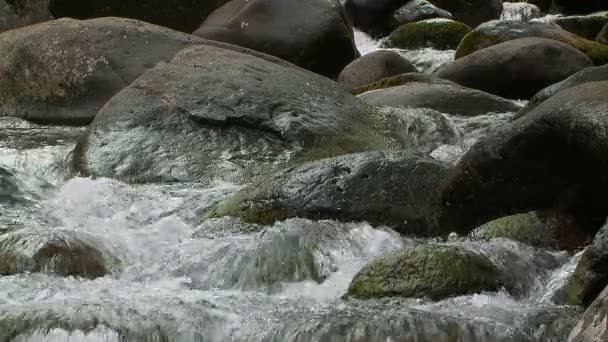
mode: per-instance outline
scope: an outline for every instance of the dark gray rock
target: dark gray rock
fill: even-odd
[[[456,85],[415,82],[410,82],[405,85],[372,91],[359,95],[359,98],[373,105],[420,108],[430,108],[444,113],[468,116],[472,116],[484,114],[491,112],[512,112],[517,111],[521,108],[511,101],[502,98],[485,92]]]
[[[589,221],[604,220],[608,207],[605,201],[589,201],[593,198],[601,198],[608,190],[608,138],[605,133],[608,129],[608,81],[585,83],[568,89],[549,99],[519,119],[477,142],[463,157],[447,178],[443,187],[441,217],[441,224],[452,228],[456,231],[467,232],[485,222],[514,213],[555,208],[559,211],[570,213]]]
[[[538,91],[554,83],[558,82],[583,69],[593,65],[590,59],[581,52],[574,48],[558,41],[541,38],[521,38],[502,43],[480,50],[443,67],[437,72],[435,76],[453,81],[464,86],[485,91],[489,93],[509,98],[520,99],[529,99]]]
[[[586,1],[559,0],[554,0],[553,3],[556,8],[560,13],[571,14],[585,14],[599,11],[608,10],[608,1],[604,0]]]
[[[440,232],[434,217],[437,203],[437,190],[447,166],[433,160],[406,152],[370,152],[349,155],[307,163],[297,167],[284,170],[243,190],[221,204],[211,213],[211,217],[236,216],[250,222],[265,224],[292,217],[304,217],[314,219],[333,219],[347,221],[367,221],[373,224],[394,226],[402,233],[409,234],[431,235],[445,232]]]
[[[380,50],[371,53],[359,58],[348,65],[344,69],[340,74],[338,80],[341,85],[350,92],[358,87],[370,84],[385,78],[398,75],[417,71],[415,67],[409,61],[393,51]]]
[[[606,322],[608,319],[608,286],[596,299],[590,307],[588,308],[579,322],[573,329],[570,334],[567,341],[570,342],[599,342],[608,340],[608,326]]]
[[[457,86],[457,84],[453,82],[446,80],[424,73],[417,73],[407,73],[386,78],[383,79],[370,84],[359,87],[351,91],[351,93],[357,95],[370,91],[394,87],[414,82],[417,82],[433,84],[444,84]]]
[[[584,16],[573,16],[556,18],[554,22],[567,31],[590,40],[595,40],[604,26],[608,24],[608,12],[601,14],[596,14]]]
[[[391,14],[407,3],[411,0],[346,0],[344,4],[345,13],[350,23],[355,27],[375,37],[384,36],[392,31],[390,19]]]
[[[229,0],[111,0],[50,0],[50,10],[56,18],[67,17],[81,19],[86,19],[112,16],[136,19],[188,33],[192,33],[203,21],[211,13]]]
[[[359,56],[354,40],[353,33],[343,13],[342,6],[338,0],[232,0],[211,14],[193,34],[205,38],[245,47],[284,59],[311,71],[333,78],[337,77],[344,67]]]
[[[292,65],[281,65],[260,57],[205,45],[183,49],[170,63],[162,63],[142,76],[110,100],[96,117],[84,139],[77,146],[74,159],[75,170],[84,174],[116,178],[134,182],[171,181],[209,181],[213,179],[221,179],[243,184],[257,176],[298,162],[362,151],[391,149],[397,144],[385,126],[381,114],[345,91],[335,82]]]
[[[49,0],[0,0],[0,32],[31,25],[53,19],[48,7]]]
[[[499,18],[503,10],[503,0],[428,0],[434,5],[451,13],[456,21],[462,22],[471,27],[475,27],[485,22]]]
[[[453,16],[449,12],[437,7],[426,0],[413,0],[398,8],[390,17],[390,28],[394,29],[405,24],[416,22],[428,19],[442,18],[447,19],[453,19]]]
[[[604,27],[598,35],[596,39],[596,41],[602,44],[608,44],[608,24],[604,26]]]

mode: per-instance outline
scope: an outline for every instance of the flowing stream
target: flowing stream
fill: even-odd
[[[218,183],[206,188],[196,184],[130,185],[109,179],[69,178],[66,171],[70,151],[85,129],[40,126],[9,118],[0,118],[0,233],[17,230],[51,232],[65,236],[86,236],[88,242],[117,260],[110,275],[91,280],[38,273],[0,276],[0,342],[67,341],[417,341],[423,342],[462,341],[563,341],[581,314],[580,309],[556,305],[550,300],[572,272],[578,256],[533,248],[511,241],[476,242],[455,236],[446,241],[402,237],[390,229],[366,224],[292,219],[269,226],[247,224],[232,218],[200,220],[211,207],[245,185]],[[394,249],[428,243],[456,244],[485,255],[518,284],[516,293],[498,292],[462,296],[435,302],[424,299],[355,300],[342,298],[355,274],[369,261]],[[399,109],[397,113],[405,136],[437,159],[454,162],[479,138],[512,118],[514,113],[493,113],[467,119],[441,114],[438,120],[422,119],[427,113],[420,109]],[[403,51],[427,72],[452,59],[453,51]],[[369,52],[378,48],[378,43],[357,32],[360,51]],[[442,139],[448,131],[451,138]]]

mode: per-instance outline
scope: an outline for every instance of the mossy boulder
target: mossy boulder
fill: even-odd
[[[340,74],[338,80],[341,85],[349,91],[361,86],[367,85],[383,79],[389,77],[405,73],[416,72],[416,67],[406,59],[395,52],[384,50],[379,50],[363,56],[354,61],[345,67]]]
[[[458,59],[465,57],[477,51],[511,40],[529,37],[545,38],[559,41],[569,45],[582,52],[593,61],[594,65],[603,65],[608,63],[608,47],[595,41],[586,39],[563,29],[556,24],[535,22],[525,23],[510,21],[492,21],[479,26],[465,36],[462,40],[457,48],[455,58]]]
[[[604,26],[608,24],[608,12],[600,12],[600,13],[583,16],[573,16],[556,18],[553,22],[557,24],[565,30],[587,39],[591,40],[595,40],[597,36]]]
[[[232,0],[212,13],[193,34],[208,39],[245,47],[281,58],[316,73],[335,79],[346,65],[360,56],[355,44],[353,32],[343,13],[342,6],[338,0]]]
[[[210,213],[210,217],[232,216],[239,217],[248,222],[267,224],[293,217],[303,217],[313,219],[333,219],[343,221],[366,221],[376,225],[389,225],[406,234],[429,235],[448,233],[439,231],[434,216],[437,203],[437,189],[447,169],[446,165],[428,158],[406,152],[369,152],[348,155],[306,163],[300,166],[281,171],[244,189],[220,204]]]
[[[517,214],[508,216],[491,221],[475,229],[470,235],[470,238],[488,240],[502,238],[509,239],[537,247],[560,249],[574,249],[583,247],[589,240],[589,236],[580,228],[579,224],[575,218],[566,214],[562,214],[549,212],[533,211],[532,212]]]
[[[456,83],[447,80],[441,79],[425,73],[407,73],[385,78],[378,81],[352,89],[350,94],[357,95],[370,91],[389,88],[404,85],[412,82],[416,82],[434,84],[439,84],[456,85]]]
[[[362,269],[353,279],[349,288],[347,295],[351,297],[366,299],[370,298],[391,297],[425,297],[435,300],[439,300],[449,297],[498,290],[501,286],[501,273],[491,261],[485,256],[471,252],[461,247],[442,245],[421,245],[413,248],[409,248],[388,254],[373,261]]]
[[[57,275],[90,278],[102,277],[115,271],[119,268],[120,263],[118,259],[112,256],[103,249],[96,246],[94,240],[90,237],[76,232],[52,230],[35,230],[25,229],[0,235],[0,275],[10,275],[28,272],[44,273]]]
[[[443,50],[456,48],[464,36],[471,31],[471,28],[462,23],[447,19],[429,19],[404,25],[392,32],[384,43],[385,47],[405,49],[409,49],[413,50],[428,47]]]
[[[261,54],[254,55],[207,45],[199,45],[183,50],[168,63],[162,63],[147,72],[111,99],[96,116],[86,135],[79,143],[74,154],[73,171],[83,174],[121,179],[130,182],[212,181],[223,180],[244,184],[258,177],[302,162],[362,151],[391,150],[399,146],[387,126],[381,113],[345,91],[335,82],[270,56]]]
[[[48,8],[49,0],[0,0],[0,32],[31,25],[54,19]]]

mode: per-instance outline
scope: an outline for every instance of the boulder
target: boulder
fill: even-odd
[[[564,29],[581,37],[591,40],[595,40],[602,29],[608,22],[608,12],[600,14],[595,14],[583,16],[572,16],[556,18],[553,22],[557,24]]]
[[[362,269],[352,280],[347,295],[352,297],[365,299],[387,297],[409,297],[418,298],[425,297],[434,300],[439,300],[449,297],[498,290],[501,286],[501,274],[487,257],[456,246],[434,245],[421,245],[413,248],[409,248],[387,254],[373,261]]]
[[[448,19],[453,19],[452,14],[435,6],[426,0],[413,0],[408,2],[392,13],[390,17],[390,25],[389,27],[391,31],[403,25],[424,20],[441,18]]]
[[[161,26],[188,33],[192,33],[204,20],[209,14],[229,0],[148,0],[144,1],[134,0],[90,0],[86,1],[80,0],[48,0],[51,13],[57,18],[66,17],[81,19],[87,19],[112,16],[136,19]]]
[[[432,235],[439,232],[434,217],[437,195],[436,190],[446,170],[446,166],[429,158],[419,156],[406,152],[371,152],[347,155],[308,163],[281,171],[244,189],[219,205],[211,212],[210,217],[235,216],[249,222],[266,224],[292,217],[303,217],[313,219],[332,219],[344,221],[366,221],[376,225],[386,225],[394,227],[404,234]]]
[[[292,65],[276,63],[266,58],[206,45],[200,45],[183,50],[170,62],[157,65],[111,99],[96,116],[86,135],[79,143],[74,154],[74,171],[87,175],[115,178],[130,182],[205,181],[220,179],[242,184],[262,174],[304,161],[362,151],[391,149],[398,146],[387,128],[380,113],[346,92],[335,82]]]
[[[34,230],[26,229],[0,235],[0,275],[11,275],[28,272],[44,273],[57,275],[90,278],[102,277],[116,271],[120,261],[102,249],[98,248],[91,237],[71,231],[48,230]]]
[[[587,310],[586,310],[578,324],[574,327],[568,338],[567,342],[599,342],[608,340],[608,287],[604,289],[604,290]]]
[[[336,79],[341,70],[359,56],[354,40],[353,33],[343,13],[342,7],[338,0],[232,0],[211,14],[193,34],[205,38],[245,47],[284,59],[311,71]]]
[[[608,1],[604,0],[584,1],[560,0],[553,0],[554,5],[559,12],[559,13],[572,14],[585,14],[604,10],[608,10]]]
[[[61,19],[10,31],[0,35],[0,54],[2,62],[0,68],[0,116],[14,116],[41,123],[83,125],[90,122],[106,101],[158,62],[171,59],[176,52],[196,42],[205,42],[186,34],[138,21],[120,18],[103,18],[83,21],[68,19]]]
[[[589,82],[608,81],[608,65],[603,65],[605,66],[593,67],[584,69],[574,74],[563,81],[553,84],[548,87],[543,89],[536,94],[534,96],[518,116],[520,116],[533,109],[544,101],[564,90],[583,83]]]
[[[589,237],[581,227],[576,218],[572,216],[554,212],[531,211],[531,212],[512,215],[500,218],[484,224],[471,232],[470,237],[474,239],[488,240],[504,238],[527,244],[531,246],[537,247],[557,249],[557,250],[582,248],[589,241]]]
[[[515,99],[529,99],[538,91],[554,83],[558,82],[583,69],[594,65],[583,53],[568,45],[554,40],[539,38],[521,38],[498,44],[478,51],[443,67],[437,72],[435,76],[453,81],[464,86],[485,91],[492,94]]]
[[[48,0],[0,0],[0,32],[31,25],[53,19],[53,18],[48,8]]]
[[[340,74],[338,79],[340,84],[349,91],[364,85],[370,84],[388,77],[411,72],[416,72],[416,68],[409,61],[393,51],[381,50],[371,53],[359,58],[348,65],[344,69]]]
[[[492,134],[481,139],[465,154],[456,167],[452,169],[443,184],[440,223],[457,231],[467,233],[477,226],[493,219],[516,213],[534,210],[555,209],[561,212],[574,214],[592,223],[584,227],[595,227],[597,220],[604,220],[608,208],[604,201],[589,201],[594,198],[601,198],[608,189],[608,162],[605,157],[608,152],[608,139],[605,133],[608,129],[608,81],[586,83],[567,89],[552,97],[522,117]]]
[[[471,31],[469,27],[462,23],[447,19],[429,19],[407,24],[406,24],[394,30],[384,42],[384,47],[414,50],[428,47],[441,50],[456,49],[465,35]]]
[[[390,18],[393,13],[406,4],[411,0],[345,0],[344,5],[345,13],[350,23],[355,27],[375,37],[380,37],[389,33],[392,29],[390,26],[391,22]]]
[[[499,18],[503,10],[503,0],[428,0],[434,5],[451,13],[455,20],[463,23],[471,27],[475,27],[485,22]]]
[[[560,304],[577,305],[588,307],[608,284],[608,225],[604,225],[597,233],[592,243],[583,253],[574,272],[568,280],[566,284],[556,295],[555,301]]]
[[[601,30],[596,39],[596,41],[602,44],[608,44],[608,23],[607,26],[606,24],[602,30]]]
[[[429,108],[444,113],[466,116],[472,116],[486,114],[492,112],[513,112],[517,111],[521,108],[513,102],[500,97],[477,90],[468,88],[458,85],[425,83],[421,82],[411,82],[404,85],[367,92],[360,95],[358,97],[370,104],[378,106],[411,107],[409,108]]]
[[[516,39],[530,37],[544,38],[556,40],[569,45],[584,53],[597,65],[602,65],[608,63],[608,47],[593,41],[578,36],[563,29],[556,24],[536,22],[526,23],[511,21],[492,21],[479,26],[464,37],[457,49],[456,54],[456,59],[462,58],[474,52],[497,44]]]
[[[403,74],[385,78],[370,84],[364,85],[354,89],[350,91],[353,95],[358,95],[369,91],[382,89],[404,85],[411,82],[417,82],[433,84],[439,84],[456,85],[456,83],[447,80],[441,79],[425,73],[407,73]]]

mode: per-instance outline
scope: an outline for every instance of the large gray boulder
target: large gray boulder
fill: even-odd
[[[608,340],[608,287],[606,287],[589,308],[588,308],[579,322],[573,329],[570,334],[567,341],[570,342],[600,342]]]
[[[211,14],[193,34],[205,38],[245,47],[284,59],[309,70],[335,79],[344,67],[359,56],[354,40],[353,33],[343,13],[339,0],[232,0]]]
[[[466,116],[472,116],[486,114],[492,112],[512,112],[517,111],[521,108],[513,102],[500,97],[477,90],[468,88],[458,85],[419,82],[411,82],[404,85],[377,90],[364,93],[358,96],[363,100],[373,105],[384,106],[419,108],[430,108],[445,113]]]
[[[53,19],[48,7],[49,0],[0,0],[0,32],[31,25]]]
[[[601,12],[601,13],[583,16],[574,16],[560,17],[555,19],[554,22],[564,29],[577,35],[594,41],[599,33],[608,22],[608,12]]]
[[[395,144],[379,112],[371,109],[364,103],[346,92],[335,82],[292,65],[282,65],[261,57],[206,45],[184,49],[170,63],[162,63],[146,73],[110,100],[95,118],[86,136],[78,145],[74,155],[75,170],[83,174],[116,178],[136,182],[165,181],[207,181],[221,179],[240,183],[247,182],[257,176],[298,162],[361,151],[391,149]]]
[[[60,19],[6,32],[0,36],[0,116],[14,116],[37,122],[57,124],[88,124],[101,107],[115,94],[157,63],[171,59],[176,52],[196,42],[204,42],[189,35],[139,21],[120,18],[102,18],[84,21],[69,19]]]
[[[82,19],[87,19],[111,16],[136,19],[188,33],[192,33],[205,19],[211,13],[229,0],[149,0],[143,1],[135,0],[46,0],[50,2],[49,9],[56,18],[67,17]]]
[[[543,38],[521,38],[498,44],[475,52],[443,67],[437,72],[436,76],[453,81],[464,86],[485,91],[489,93],[509,98],[520,99],[529,99],[538,91],[554,83],[558,82],[583,69],[593,65],[590,59],[573,47],[557,41]]]
[[[405,152],[369,152],[349,155],[307,163],[295,168],[289,168],[250,186],[217,206],[210,215],[214,217],[231,216],[239,217],[249,222],[266,224],[292,217],[304,217],[314,219],[334,219],[344,221],[367,221],[373,224],[393,226],[404,234],[431,235],[449,232],[440,232],[434,217],[437,205],[438,185],[445,174],[446,166],[434,160]]]
[[[514,213],[555,208],[564,212],[574,213],[591,221],[604,220],[608,209],[605,201],[592,201],[588,199],[601,198],[608,190],[608,138],[605,133],[608,129],[608,81],[585,83],[565,90],[547,100],[530,112],[494,133],[479,140],[463,157],[459,163],[451,172],[443,186],[441,217],[441,223],[457,231],[466,232],[485,222]]]
[[[396,52],[384,50],[380,50],[368,54],[359,58],[348,65],[344,69],[340,74],[338,80],[341,85],[350,92],[359,87],[370,84],[385,78],[394,76],[405,73],[416,72],[416,67]]]

